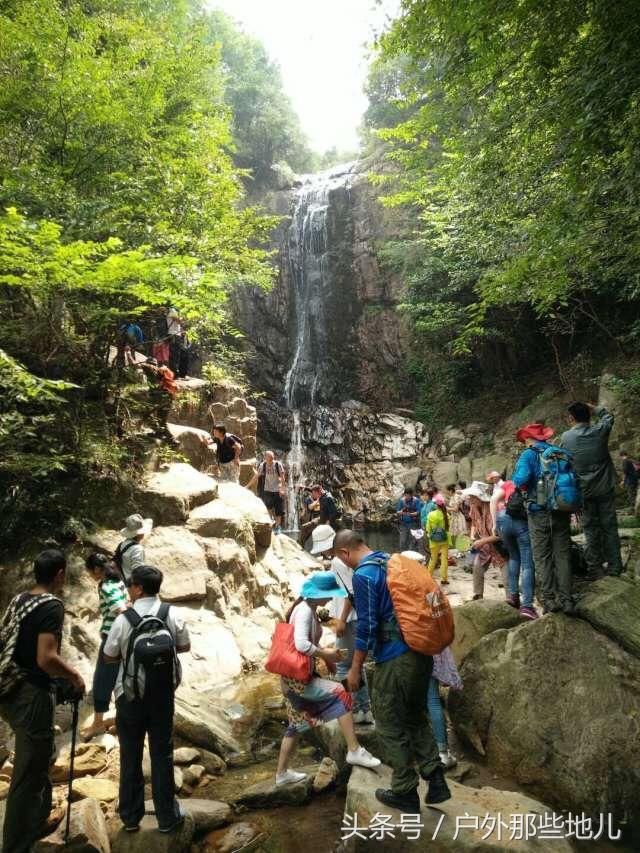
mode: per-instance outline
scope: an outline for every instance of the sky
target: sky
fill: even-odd
[[[357,128],[368,103],[363,91],[368,64],[366,43],[371,41],[373,34],[381,30],[388,16],[394,17],[402,0],[307,0],[208,0],[209,7],[221,9],[241,24],[245,31],[261,40],[271,57],[280,64],[285,90],[291,99],[312,147],[321,153],[334,146],[341,150],[356,150],[358,146]]]

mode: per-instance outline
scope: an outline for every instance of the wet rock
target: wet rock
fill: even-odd
[[[606,577],[589,585],[577,604],[577,613],[595,628],[608,636],[636,657],[640,657],[640,621],[638,617],[640,610],[640,586],[625,577]]]
[[[37,842],[33,848],[33,853],[52,853],[64,850],[74,853],[110,853],[111,849],[104,816],[99,804],[96,799],[85,799],[72,805],[71,810],[69,842],[65,845],[65,822],[63,821],[53,833]]]
[[[188,851],[195,832],[195,823],[193,817],[187,813],[184,822],[181,827],[168,835],[157,832],[158,826],[155,816],[146,815],[141,822],[139,831],[135,833],[126,833],[122,828],[112,837],[111,853],[184,853]]]
[[[272,778],[257,783],[249,787],[235,800],[235,804],[244,806],[251,809],[267,808],[297,805],[302,805],[310,799],[313,791],[313,781],[320,767],[316,766],[297,768],[298,772],[303,772],[307,774],[305,778],[295,784],[276,786],[275,781],[275,772]]]
[[[188,530],[181,526],[156,527],[149,536],[145,538],[145,560],[150,564],[160,568],[164,576],[160,597],[166,602],[201,601],[206,598],[206,584],[210,574],[204,548],[198,539]]]
[[[216,499],[217,493],[217,485],[215,481],[186,463],[172,463],[150,476],[140,488],[136,498],[138,511],[153,518],[156,526],[180,524],[186,520],[191,510]]]
[[[264,838],[260,831],[247,822],[238,822],[225,830],[212,832],[205,837],[198,848],[198,853],[247,853],[251,850],[256,849],[256,845]]]
[[[90,743],[88,744],[79,744],[76,748],[74,767],[74,779],[89,775],[95,775],[106,768],[106,752],[105,748],[96,744]],[[67,750],[60,755],[51,769],[50,777],[53,783],[68,781],[70,769],[70,757]]]
[[[173,757],[174,764],[179,766],[191,764],[200,758],[200,751],[191,747],[181,747],[174,750]]]
[[[335,782],[338,775],[338,766],[334,760],[326,756],[321,762],[317,772],[313,780],[313,789],[314,793],[319,793],[332,786]]]
[[[543,853],[551,849],[560,853],[569,853],[573,848],[567,840],[561,838],[552,842],[542,837],[513,841],[508,830],[502,829],[501,839],[497,825],[498,816],[508,824],[512,816],[517,821],[519,815],[531,815],[538,821],[553,813],[549,807],[522,794],[485,787],[479,789],[467,787],[450,780],[448,782],[452,795],[451,799],[435,806],[425,807],[426,782],[421,781],[419,789],[421,806],[419,838],[416,830],[409,829],[409,823],[406,819],[402,831],[400,812],[379,803],[375,797],[376,787],[390,788],[391,772],[384,764],[375,772],[354,766],[349,781],[345,806],[345,825],[352,824],[355,815],[364,837],[350,837],[345,846],[348,853],[371,850],[378,846],[382,849],[397,851],[476,851],[490,852],[516,849],[525,853],[536,851]],[[393,837],[386,835],[382,839],[371,833],[370,826],[376,815],[390,816],[387,826],[392,827]],[[488,814],[496,819],[496,826],[491,834],[489,824],[482,824]],[[455,820],[464,815],[465,820]]]
[[[108,803],[113,802],[117,799],[119,793],[118,784],[110,779],[87,776],[74,780],[72,793],[74,800],[93,799],[99,802],[104,802]]]
[[[449,711],[457,733],[485,757],[488,764],[496,773],[504,773],[560,809],[591,814],[611,812],[618,821],[624,818],[637,826],[640,822],[640,790],[637,784],[637,769],[640,764],[640,741],[638,737],[638,716],[640,712],[640,661],[584,621],[559,615],[550,615],[511,630],[497,630],[469,651],[461,670],[465,690],[449,696]]]
[[[499,629],[513,627],[521,623],[522,619],[517,610],[502,602],[490,600],[469,601],[462,606],[453,609],[455,628],[455,638],[451,648],[459,666],[474,646],[485,636]]]

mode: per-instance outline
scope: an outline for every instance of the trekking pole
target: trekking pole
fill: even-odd
[[[69,780],[67,800],[67,806],[66,825],[64,839],[65,846],[68,843],[70,830],[71,808],[71,804],[73,781],[75,752],[76,744],[79,715],[79,698],[74,698],[73,702],[72,725],[72,735],[70,759],[69,774]]]

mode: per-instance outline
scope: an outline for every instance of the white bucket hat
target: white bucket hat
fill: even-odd
[[[326,524],[324,525],[319,525],[312,531],[312,545],[310,553],[313,555],[318,555],[332,548],[335,537],[335,532],[331,526]]]
[[[125,527],[121,529],[120,533],[123,538],[130,539],[140,535],[145,535],[150,533],[153,527],[153,520],[150,518],[145,519],[139,514],[133,514],[125,519]]]
[[[487,502],[491,500],[491,498],[488,492],[489,488],[488,484],[481,481],[473,481],[471,486],[463,490],[461,494],[466,497],[475,497],[483,501]]]
[[[414,560],[423,564],[427,563],[426,562],[426,556],[416,551],[409,550],[401,552],[401,556]]]

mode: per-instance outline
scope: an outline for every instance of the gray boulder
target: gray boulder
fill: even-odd
[[[624,577],[606,577],[589,585],[586,591],[577,604],[578,613],[598,630],[610,637],[630,653],[640,657],[640,587],[630,579]]]
[[[135,833],[126,833],[122,827],[111,839],[111,853],[184,853],[189,850],[195,831],[195,822],[193,817],[187,812],[183,825],[173,833],[163,834],[158,832],[158,826],[155,816],[145,815],[140,824],[140,830]]]
[[[462,606],[453,608],[455,627],[455,638],[451,649],[459,666],[471,650],[483,637],[499,629],[514,627],[523,621],[518,612],[504,602],[490,600],[480,600],[468,602]]]

